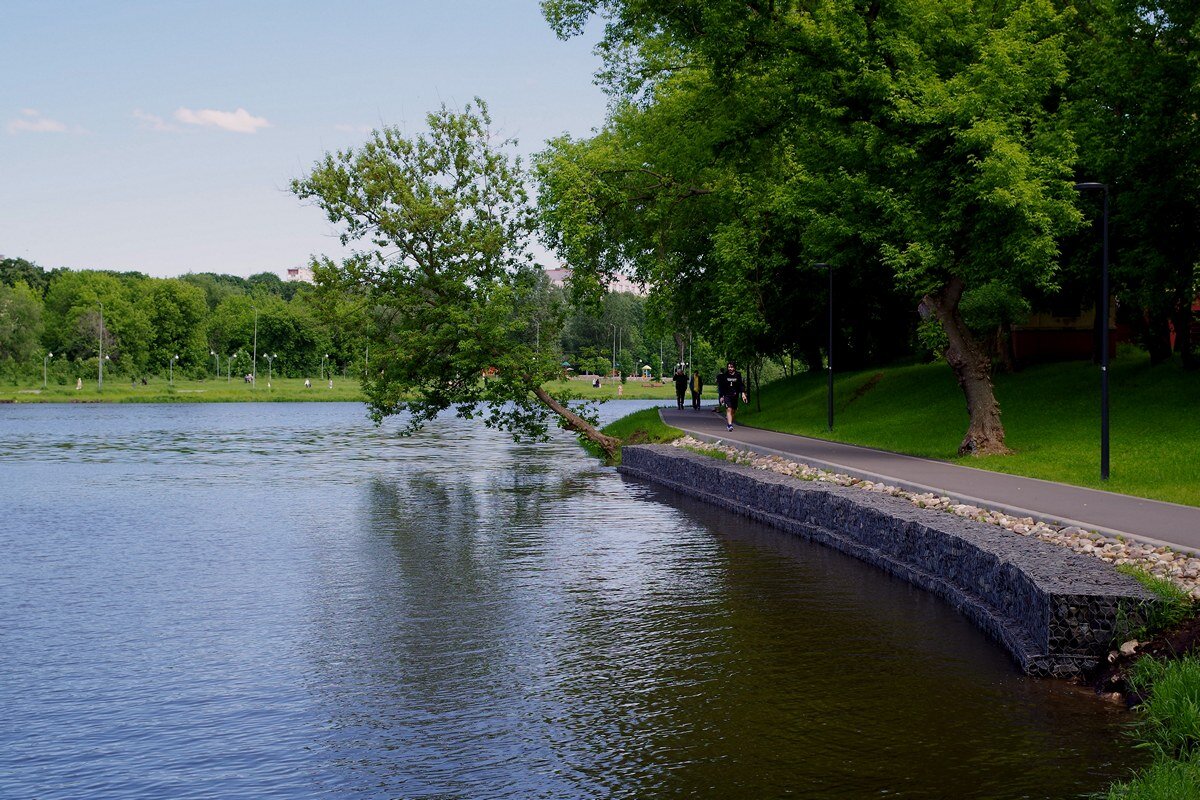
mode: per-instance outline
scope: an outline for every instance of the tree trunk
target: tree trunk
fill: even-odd
[[[1175,349],[1180,355],[1183,368],[1190,370],[1196,368],[1196,362],[1191,335],[1192,314],[1191,305],[1192,300],[1185,295],[1184,299],[1177,301],[1172,318],[1172,323],[1175,329]]]
[[[960,455],[969,454],[977,455],[1004,454],[1011,452],[1005,445],[1005,435],[991,379],[991,362],[963,321],[958,308],[965,286],[961,279],[953,277],[938,293],[926,295],[918,308],[922,316],[935,315],[948,337],[945,358],[953,370],[965,397],[969,416],[969,425],[958,451]]]
[[[621,442],[617,438],[605,435],[584,419],[554,398],[540,386],[535,386],[533,391],[538,400],[550,409],[564,420],[564,427],[583,436],[601,448],[611,460],[615,460]]]
[[[1144,343],[1152,366],[1169,360],[1171,353],[1170,328],[1168,322],[1169,316],[1167,312],[1156,309],[1148,309],[1146,313],[1146,331]]]

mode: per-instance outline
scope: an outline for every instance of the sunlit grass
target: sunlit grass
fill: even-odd
[[[365,398],[356,379],[335,377],[332,390],[327,381],[312,381],[312,387],[305,389],[303,378],[272,378],[269,383],[265,375],[260,375],[257,387],[236,376],[231,380],[224,379],[190,380],[176,379],[173,384],[164,378],[149,378],[146,385],[123,378],[106,376],[102,391],[94,377],[77,390],[74,384],[62,385],[52,382],[44,389],[40,386],[0,386],[0,401],[25,402],[113,402],[132,403],[207,402],[234,402],[361,401]]]
[[[1016,374],[997,374],[995,385],[1010,448],[1013,456],[959,457],[955,454],[968,422],[964,399],[949,367],[943,363],[903,366],[841,374],[835,380],[835,431],[826,431],[826,375],[804,374],[762,387],[760,413],[752,400],[738,415],[748,425],[875,447],[920,456],[951,460],[968,466],[1098,488],[1191,505],[1200,505],[1200,373],[1189,373],[1172,363],[1150,367],[1144,354],[1126,347],[1110,368],[1111,428],[1111,479],[1106,483],[1099,479],[1099,368],[1087,361],[1032,366]]]
[[[615,420],[602,428],[602,432],[621,440],[622,444],[640,444],[663,443],[671,441],[682,436],[683,432],[662,422],[658,408],[650,408],[638,411]],[[586,449],[599,457],[605,457],[600,449],[586,440],[580,440]],[[620,452],[613,463],[620,463]]]

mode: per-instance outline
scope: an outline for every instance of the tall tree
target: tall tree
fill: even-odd
[[[706,228],[673,235],[670,255],[655,254],[655,236],[616,237],[608,261],[657,257],[683,286],[698,272],[705,274],[705,289],[730,297],[727,330],[751,333],[778,325],[781,305],[765,301],[782,286],[795,285],[797,270],[815,261],[831,262],[843,276],[872,262],[886,264],[897,285],[919,301],[919,309],[942,326],[949,341],[945,353],[964,393],[970,418],[959,452],[980,454],[1006,451],[999,407],[992,388],[990,359],[962,318],[959,306],[965,289],[998,281],[1020,289],[1054,284],[1059,238],[1080,221],[1071,182],[1074,145],[1058,111],[1067,69],[1062,16],[1048,0],[916,0],[887,4],[834,0],[783,0],[766,4],[726,0],[545,0],[546,16],[561,35],[577,34],[592,14],[604,16],[607,88],[644,116],[684,101],[667,133],[694,144],[706,138],[708,208],[722,207]],[[621,230],[657,222],[661,230],[681,227],[678,220],[641,213],[644,205],[665,213],[672,200],[695,186],[653,163],[651,171],[628,159],[623,166],[651,196],[639,204],[592,203],[573,228],[604,232],[605,214]],[[594,143],[629,127],[619,114]],[[606,152],[590,143],[584,155]],[[617,207],[629,222],[608,212]]]
[[[1122,296],[1141,311],[1136,320],[1153,364],[1170,356],[1168,324],[1176,331],[1176,345],[1185,366],[1196,367],[1190,332],[1193,304],[1200,286],[1200,4],[1187,0],[1097,0],[1090,15],[1080,21],[1075,50],[1078,77],[1071,85],[1072,108],[1081,144],[1081,172],[1087,179],[1108,183],[1112,198],[1113,276]],[[1094,277],[1099,256],[1088,247],[1084,269]],[[1098,236],[1088,231],[1088,242],[1097,242]],[[1092,213],[1099,219],[1098,203]]]
[[[11,286],[0,284],[0,361],[25,361],[38,350],[43,327],[42,316],[42,302],[37,292],[22,281],[17,281]]]
[[[511,154],[512,142],[495,139],[486,105],[479,101],[459,112],[444,108],[427,116],[428,132],[407,138],[396,128],[377,130],[363,147],[325,155],[308,177],[292,182],[293,193],[315,202],[342,231],[342,244],[356,247],[355,253],[338,264],[326,258],[314,261],[314,274],[319,284],[339,286],[362,298],[370,312],[371,367],[364,384],[374,419],[405,412],[412,431],[451,407],[462,417],[482,416],[486,424],[509,431],[516,437],[545,437],[550,416],[613,455],[617,442],[567,406],[567,397],[543,388],[558,373],[560,358],[552,343],[557,341],[562,314],[546,307],[547,281],[527,252],[535,221],[525,187],[526,176],[519,159]]]

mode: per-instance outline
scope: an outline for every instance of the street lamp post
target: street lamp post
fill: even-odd
[[[169,384],[173,386],[173,364],[179,360],[179,355],[174,355],[169,361]]]
[[[326,372],[326,364],[329,358],[329,354],[324,354],[322,359],[321,366],[321,379],[324,380]]]
[[[48,387],[47,376],[47,367],[48,361],[53,357],[53,353],[51,352],[44,356],[43,363],[43,389],[46,389]]]
[[[271,383],[273,375],[273,361],[277,356],[277,354],[264,354],[264,358],[268,360],[269,365],[268,382],[268,388],[271,389]]]
[[[252,306],[255,312],[254,323],[253,345],[252,366],[252,388],[257,388],[256,380],[257,352],[257,330],[258,310],[256,307]]]
[[[210,355],[214,357],[215,376],[219,379],[219,356],[215,352],[215,350],[210,350]]]
[[[1075,184],[1074,188],[1079,191],[1103,191],[1102,264],[1101,308],[1097,308],[1097,313],[1103,315],[1101,343],[1101,447],[1100,466],[1101,480],[1108,481],[1110,472],[1109,422],[1109,383],[1108,379],[1109,355],[1109,279],[1108,264],[1109,238],[1108,231],[1109,209],[1109,192],[1107,184],[1094,182],[1084,182]]]
[[[100,309],[100,329],[98,359],[98,391],[103,391],[103,368],[104,356],[103,351],[104,329],[104,320],[103,303],[98,301]]]
[[[832,361],[834,320],[833,313],[833,278],[831,265],[827,263],[818,263],[814,266],[826,270],[828,277],[827,303],[828,313],[827,366],[827,429],[832,433],[834,425],[834,414],[833,365]]]

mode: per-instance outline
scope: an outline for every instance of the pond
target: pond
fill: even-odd
[[[521,444],[471,421],[443,419],[412,438],[399,437],[397,423],[374,427],[359,404],[0,405],[0,796],[19,798],[575,798],[742,797],[1063,798],[1099,791],[1141,762],[1124,733],[1130,716],[1067,684],[1024,678],[1001,650],[944,603],[853,559],[617,474],[560,434],[543,444]],[[627,401],[601,409],[609,419],[655,403]]]

